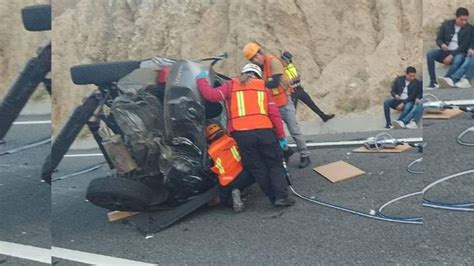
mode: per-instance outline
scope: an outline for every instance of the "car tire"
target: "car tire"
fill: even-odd
[[[116,211],[132,211],[139,212],[146,211],[151,204],[153,193],[151,189],[145,185],[139,182],[123,178],[105,177],[101,178],[98,178],[91,181],[88,187],[86,195],[87,200],[93,204],[100,207]]]

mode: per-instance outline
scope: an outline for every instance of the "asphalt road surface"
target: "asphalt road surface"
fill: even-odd
[[[426,263],[474,263],[472,223],[472,213],[438,210],[420,206],[421,196],[406,199],[388,206],[384,213],[396,216],[424,216],[424,225],[405,225],[368,219],[317,205],[297,199],[296,205],[287,209],[273,208],[255,185],[246,191],[246,212],[236,214],[224,207],[202,208],[169,228],[146,238],[135,228],[136,217],[112,223],[107,220],[107,210],[96,207],[85,200],[85,191],[89,182],[95,178],[105,176],[109,172],[106,166],[94,172],[53,182],[50,210],[49,205],[49,186],[39,181],[38,175],[44,155],[50,147],[45,145],[15,154],[0,157],[1,177],[0,187],[2,212],[0,241],[4,241],[45,248],[50,246],[149,263],[172,264],[260,264],[331,263],[335,264]],[[353,147],[317,149],[312,151],[312,167],[343,160],[363,170],[366,174],[343,182],[332,184],[309,168],[301,170],[297,169],[298,157],[294,156],[289,164],[294,186],[298,192],[335,204],[359,210],[367,213],[393,198],[420,190],[429,183],[442,177],[473,166],[472,147],[463,147],[455,142],[455,136],[469,126],[473,126],[473,121],[468,114],[446,121],[425,120],[424,137],[428,145],[421,168],[426,173],[422,175],[409,174],[405,169],[408,164],[422,155],[415,150],[397,154],[352,154]],[[473,189],[474,183],[471,175],[440,184],[427,193],[430,199],[452,202],[469,202],[474,200]],[[47,125],[36,125],[29,130],[15,126],[6,138],[7,145],[0,147],[3,151],[46,138],[39,132],[46,132]],[[59,177],[101,163],[102,157],[64,158],[55,177]],[[372,136],[379,132],[367,132],[314,136],[308,137],[312,141],[356,140]],[[397,138],[421,137],[422,130],[392,130],[388,132]],[[38,263],[1,255],[0,262],[9,265],[38,265]],[[83,265],[74,261],[54,258],[54,265]],[[97,153],[94,150],[81,153]],[[51,211],[52,219],[47,215]]]
[[[47,144],[8,155],[0,155],[0,193],[1,197],[0,204],[0,241],[10,242],[19,244],[44,248],[50,248],[51,244],[50,222],[51,212],[50,203],[51,199],[50,188],[47,184],[40,181],[40,172],[44,157],[50,149],[51,145]],[[0,146],[0,153],[45,139],[50,137],[50,124],[39,124],[37,125],[13,125],[5,138],[6,144]],[[9,265],[37,265],[37,263],[7,256],[0,255],[0,262]],[[50,116],[22,116],[16,121],[40,121],[49,120]]]
[[[461,146],[456,141],[456,137],[467,128],[474,126],[474,121],[469,114],[463,114],[452,119],[446,120],[424,120],[423,138],[427,144],[424,156],[423,163],[425,168],[424,183],[427,184],[439,179],[462,171],[474,169],[474,147]],[[448,211],[429,208],[422,208],[426,226],[431,230],[431,243],[438,252],[437,259],[447,255],[450,263],[472,263],[474,259],[474,234],[472,230],[474,223],[474,213]],[[455,203],[464,202],[474,202],[474,173],[441,183],[426,193],[425,198],[433,200]],[[431,91],[442,101],[474,99],[474,89],[447,89]],[[466,141],[474,142],[474,133],[465,137]]]
[[[287,209],[273,208],[255,185],[246,191],[246,211],[236,215],[229,209],[220,207],[203,208],[169,228],[147,239],[137,231],[133,218],[113,223],[107,221],[107,210],[96,207],[85,201],[84,196],[87,185],[92,179],[108,175],[105,167],[100,170],[84,175],[53,183],[52,214],[53,246],[159,264],[182,263],[210,263],[214,264],[247,263],[354,263],[431,262],[430,255],[437,256],[434,261],[441,262],[451,258],[439,256],[430,245],[430,233],[425,226],[395,224],[367,219],[299,200],[295,206]],[[313,166],[344,160],[364,170],[368,174],[344,182],[332,184],[309,168],[302,170],[296,168],[298,161],[297,155],[289,162],[295,188],[301,193],[333,203],[367,212],[378,207],[386,201],[404,194],[420,190],[423,186],[422,176],[408,174],[405,169],[406,165],[421,155],[414,150],[400,154],[355,154],[351,152],[352,148],[315,149],[312,156]],[[397,216],[415,216],[422,213],[421,197],[415,197],[395,203],[387,208],[386,213]],[[64,159],[59,169],[58,176],[93,165],[100,161],[99,157]],[[373,136],[376,132],[360,134],[347,134],[310,137],[314,141],[354,140]],[[392,131],[398,137],[421,137],[421,130],[408,131]]]

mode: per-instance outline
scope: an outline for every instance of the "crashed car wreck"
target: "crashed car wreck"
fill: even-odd
[[[162,58],[156,58],[140,61],[127,61],[75,66],[70,69],[73,82],[78,85],[95,84],[98,88],[74,112],[54,141],[51,155],[47,158],[43,167],[42,178],[50,182],[52,173],[62,159],[83,126],[87,125],[92,133],[109,166],[113,170],[113,176],[97,178],[90,182],[86,195],[87,200],[94,205],[111,210],[140,212],[176,209],[176,211],[163,227],[175,221],[203,205],[209,200],[216,196],[216,177],[209,170],[205,129],[208,122],[218,122],[225,125],[225,117],[221,103],[209,103],[202,98],[196,86],[195,77],[202,69],[208,73],[208,80],[216,87],[229,79],[225,76],[217,73],[213,70],[213,65],[228,56],[223,55],[197,60],[177,60]]]

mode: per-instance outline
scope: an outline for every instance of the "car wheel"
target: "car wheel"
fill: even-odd
[[[149,207],[151,203],[153,193],[152,190],[145,185],[139,182],[123,178],[118,178],[105,177],[101,178],[98,178],[91,181],[88,187],[86,197],[88,201],[97,206],[111,210],[124,211],[134,211],[139,212],[146,211]]]
[[[85,85],[92,84],[99,85],[117,81],[124,76],[130,73],[134,70],[140,67],[140,61],[118,61],[116,62],[111,62],[94,64],[78,65],[71,67],[71,73],[72,81],[77,85]]]

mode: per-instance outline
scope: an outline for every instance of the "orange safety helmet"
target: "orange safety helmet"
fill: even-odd
[[[253,42],[249,42],[251,43],[246,44],[243,49],[243,54],[246,59],[249,60],[255,56],[259,51],[261,48],[262,47],[258,44]]]
[[[224,131],[219,125],[215,123],[212,123],[208,125],[206,129],[206,134],[208,141],[209,141],[213,140],[216,136],[221,135],[225,132]]]

